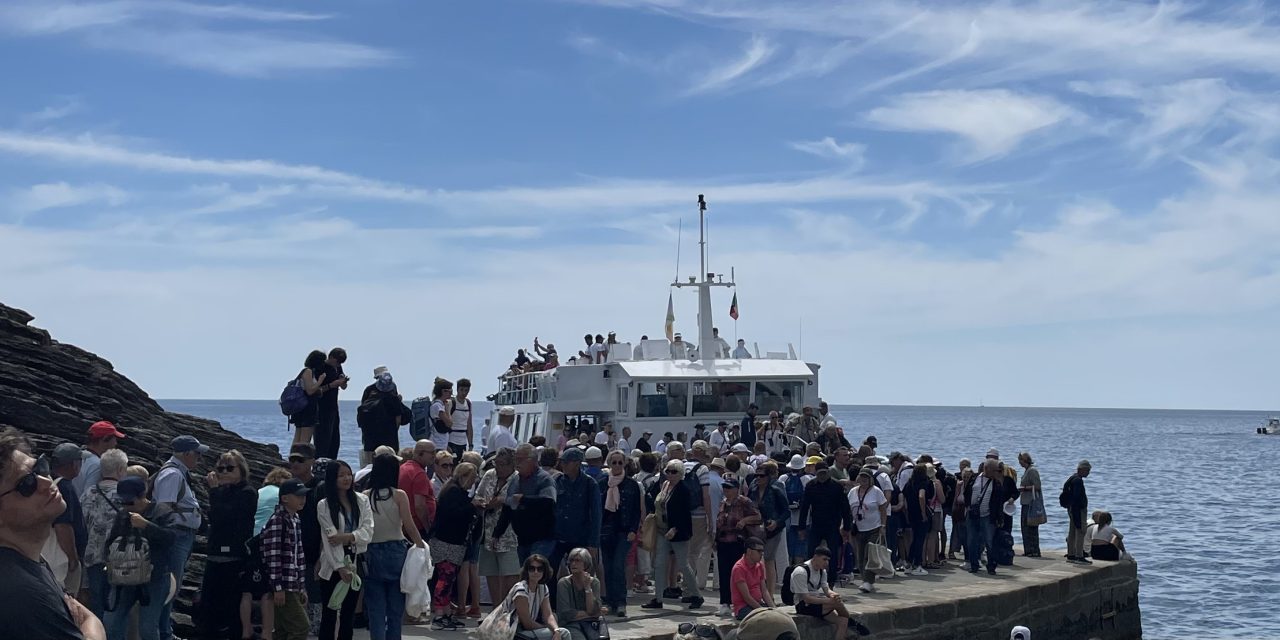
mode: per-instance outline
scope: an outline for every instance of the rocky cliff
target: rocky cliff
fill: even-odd
[[[115,371],[111,363],[91,352],[52,339],[47,331],[30,325],[32,315],[0,303],[0,400],[0,426],[14,426],[26,432],[41,453],[61,442],[84,443],[88,426],[99,419],[114,422],[128,437],[120,442],[132,461],[146,466],[153,471],[169,457],[169,440],[180,434],[194,435],[216,453],[236,448],[247,457],[256,480],[282,461],[278,447],[245,440],[211,420],[167,412],[132,381]],[[206,467],[214,460],[208,457]]]
[[[82,349],[53,340],[47,331],[30,325],[32,315],[0,303],[0,426],[14,426],[28,434],[37,453],[49,451],[60,442],[84,443],[89,425],[98,420],[110,420],[128,436],[119,443],[132,463],[141,464],[153,472],[170,456],[169,443],[175,435],[190,434],[211,447],[211,454],[206,457],[192,486],[206,506],[206,487],[201,475],[211,469],[217,453],[237,448],[249,462],[255,485],[270,469],[283,463],[278,447],[250,441],[224,429],[215,421],[167,412],[132,381],[115,371],[110,362]],[[203,569],[202,540],[198,540],[180,600],[179,611],[188,612]],[[175,616],[180,627],[189,628],[186,615]]]

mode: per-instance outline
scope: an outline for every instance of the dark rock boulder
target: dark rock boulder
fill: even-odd
[[[37,453],[49,451],[60,442],[84,443],[89,425],[98,420],[110,420],[128,436],[119,443],[132,463],[141,464],[153,472],[170,456],[169,444],[173,436],[191,434],[212,448],[193,478],[193,489],[207,506],[207,490],[202,475],[211,469],[215,454],[237,448],[249,462],[255,485],[274,467],[284,464],[278,447],[250,441],[222,428],[216,421],[166,411],[132,381],[115,371],[111,363],[94,354],[52,339],[47,331],[28,325],[34,318],[24,311],[0,304],[0,427],[13,426],[27,433]],[[199,539],[184,586],[180,610],[188,610],[204,563]]]

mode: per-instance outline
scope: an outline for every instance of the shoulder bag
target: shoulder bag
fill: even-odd
[[[1031,502],[1024,509],[1027,526],[1037,526],[1044,525],[1047,521],[1047,514],[1042,494],[1039,490],[1033,489]]]

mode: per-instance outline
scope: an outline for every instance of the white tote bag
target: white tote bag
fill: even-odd
[[[878,541],[868,543],[867,550],[866,570],[877,576],[884,577],[892,576],[894,573],[891,551],[884,545],[884,533],[882,528]]]

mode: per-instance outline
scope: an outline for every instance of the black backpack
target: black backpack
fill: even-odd
[[[796,605],[795,598],[791,585],[793,573],[799,569],[804,569],[806,576],[806,581],[810,576],[810,570],[808,566],[802,563],[801,564],[789,566],[784,573],[781,594],[781,602],[785,605]]]
[[[384,421],[385,413],[383,405],[383,396],[381,392],[375,391],[357,407],[357,426],[361,429],[366,429],[376,425]]]
[[[695,463],[694,467],[686,473],[682,481],[690,493],[690,511],[703,507],[702,496],[702,487],[697,472],[704,466],[700,463]]]

